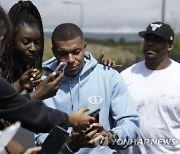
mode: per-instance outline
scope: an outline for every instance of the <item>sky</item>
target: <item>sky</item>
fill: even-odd
[[[142,30],[146,30],[147,25],[154,21],[161,21],[162,17],[162,0],[66,0],[71,3],[65,3],[65,0],[35,0],[31,0],[38,9],[41,15],[45,31],[51,31],[58,25],[62,23],[69,22],[75,23],[82,28],[84,32],[101,32],[124,33],[136,33]],[[165,0],[165,22],[171,25],[176,33],[180,31],[180,17],[177,16],[180,15],[180,0]],[[19,0],[0,0],[0,5],[8,12],[11,6],[15,4]]]

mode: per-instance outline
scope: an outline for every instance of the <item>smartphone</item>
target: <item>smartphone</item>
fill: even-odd
[[[40,154],[58,154],[63,146],[64,146],[67,141],[69,137],[69,133],[66,130],[59,126],[56,126],[53,128],[52,129],[42,145],[41,144],[42,150],[41,149]]]
[[[89,123],[99,123],[99,113],[100,109],[98,109],[94,110],[94,111],[89,113],[88,115],[96,118],[94,119],[96,120],[94,120]]]
[[[63,72],[61,71],[67,67],[67,63],[65,62],[60,62],[54,71],[54,72],[58,73],[56,74]]]

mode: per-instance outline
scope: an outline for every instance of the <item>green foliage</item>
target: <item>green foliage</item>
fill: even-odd
[[[123,52],[124,51],[128,51],[137,56],[136,61],[142,59],[143,57],[142,49],[143,43],[139,41],[127,42],[122,38],[118,41],[116,41],[112,39],[103,40],[93,39],[87,39],[87,42],[97,44],[99,44],[112,47],[118,49]],[[178,33],[176,36],[176,39],[173,46],[173,50],[170,54],[170,58],[171,58],[179,62],[180,62],[180,36]],[[128,61],[130,60],[126,60]],[[126,62],[128,63],[130,62]]]
[[[143,59],[142,46],[142,42],[136,41],[130,42],[126,42],[125,39],[122,38],[117,41],[116,41],[112,39],[103,40],[93,39],[86,39],[87,43],[89,44],[93,44],[93,46],[97,45],[101,45],[105,47],[106,45],[106,48],[110,47],[110,52],[105,53],[105,59],[110,59],[114,60],[116,64],[122,64],[122,67],[118,67],[115,69],[120,72],[126,68],[130,66],[134,63],[139,61]],[[98,52],[97,49],[95,49],[96,51],[97,52],[92,54],[96,57],[94,58],[98,58],[98,55],[100,55],[100,53],[96,54]],[[106,49],[102,49],[102,51],[104,50]],[[130,54],[127,54],[128,53]]]
[[[118,64],[122,64],[122,67],[115,68],[119,71],[119,72],[133,64],[143,59],[142,47],[143,43],[141,42],[135,41],[137,42],[127,42],[123,39],[121,38],[120,40],[116,41],[112,39],[103,40],[95,39],[86,39],[87,45],[87,50],[90,51],[98,60],[98,58],[103,50],[105,55],[105,59],[110,59],[115,61],[117,65]],[[174,43],[174,47],[172,52],[171,52],[169,57],[178,62],[180,62],[180,35],[177,35]],[[53,55],[51,49],[51,47],[50,38],[46,37],[45,40],[45,44],[44,61],[52,57]]]
[[[137,41],[127,42],[126,42],[124,38],[120,38],[119,41],[115,41],[114,39],[109,39],[103,40],[95,39],[91,39],[87,38],[86,40],[88,43],[95,44],[99,44],[103,45],[108,46],[122,50],[126,50],[125,51],[127,50],[133,53],[134,54],[142,55],[141,51],[142,49],[142,42]]]
[[[117,45],[117,42],[113,39],[99,40],[101,39],[94,39],[86,38],[86,40],[87,42],[93,44],[91,43],[98,44],[114,47],[113,46]]]

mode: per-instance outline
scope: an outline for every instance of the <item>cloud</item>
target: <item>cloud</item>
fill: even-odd
[[[112,0],[81,0],[67,0],[76,3],[81,3],[83,6],[83,26],[84,30],[91,31],[102,31],[106,32],[110,31],[115,32],[119,31],[128,32],[136,32],[140,30],[145,29],[148,24],[152,22],[161,20],[161,12],[162,0]],[[80,26],[82,25],[81,14],[81,6],[73,4],[67,4],[63,3],[63,0],[31,0],[37,7],[41,13],[44,26],[45,29],[53,29],[59,24],[65,22],[72,22]],[[180,12],[178,8],[180,5],[180,0],[166,0],[166,6],[165,21],[173,26],[177,32],[180,32],[179,26],[180,24],[180,20],[178,16]],[[0,4],[7,10],[18,0],[13,0],[9,1],[0,0]]]

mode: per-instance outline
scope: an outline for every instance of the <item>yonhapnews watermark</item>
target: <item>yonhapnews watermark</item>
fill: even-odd
[[[114,141],[112,145],[114,144],[115,145],[126,145],[124,144],[129,145],[144,145],[148,144],[153,145],[158,145],[156,146],[161,145],[175,145],[176,143],[176,139],[171,139],[167,138],[161,139],[162,138],[154,139],[143,139],[139,138],[141,139],[119,139]]]
[[[140,138],[136,139],[120,139],[114,140],[112,141],[112,145],[144,145],[148,144],[158,146],[175,145],[176,143],[176,139],[163,138],[161,139],[162,138],[154,139],[145,139]],[[108,146],[109,142],[108,143],[108,138],[107,136],[103,136],[101,135],[97,137],[94,141],[96,147]]]

